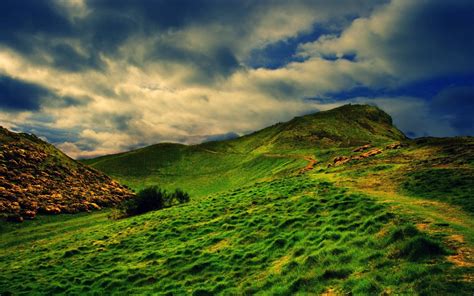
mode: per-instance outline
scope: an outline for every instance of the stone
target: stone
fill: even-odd
[[[349,157],[345,156],[340,156],[336,157],[333,161],[334,165],[336,166],[344,164],[350,161],[351,159]]]
[[[382,150],[378,148],[376,148],[371,150],[370,150],[360,155],[362,158],[366,158],[377,155],[377,154],[381,154],[382,152]]]
[[[395,149],[399,149],[403,147],[403,145],[399,142],[395,143],[393,143],[386,146],[386,149],[394,150]]]
[[[353,150],[353,152],[359,152],[364,151],[372,147],[370,144],[365,144],[367,145],[364,145]]]
[[[22,214],[22,218],[23,217],[26,219],[34,219],[36,215],[36,212],[35,211],[27,210],[28,211],[24,211]]]

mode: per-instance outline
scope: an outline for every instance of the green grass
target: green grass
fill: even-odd
[[[2,231],[0,266],[2,273],[0,280],[1,293],[26,294],[38,293],[45,294],[129,294],[134,293],[211,295],[216,294],[264,294],[277,295],[321,293],[331,289],[344,293],[364,295],[384,292],[433,295],[457,291],[458,295],[470,295],[472,286],[460,280],[460,271],[445,261],[443,255],[449,253],[438,240],[418,231],[408,217],[399,215],[365,195],[351,193],[328,182],[314,180],[304,175],[266,181],[193,201],[187,204],[117,221],[107,219],[107,212],[69,216],[43,217],[37,221],[29,221],[21,227],[9,224]]]
[[[433,199],[445,202],[462,207],[465,210],[474,214],[474,170],[470,168],[456,168],[452,169],[444,168],[440,168],[436,169],[427,169],[409,173],[401,188],[409,194],[418,196],[429,199]]]
[[[307,162],[303,159],[289,156],[281,157],[276,157],[261,155],[251,155],[227,153],[216,153],[194,147],[182,148],[186,146],[166,144],[165,146],[161,145],[152,146],[122,155],[107,157],[103,159],[93,160],[92,166],[113,176],[122,183],[129,186],[137,191],[147,186],[158,185],[170,190],[179,187],[195,196],[202,196],[242,186],[263,178],[279,175],[303,166]],[[169,147],[177,147],[177,151]]]
[[[1,224],[0,257],[0,294],[57,294],[80,295],[88,294],[229,295],[314,295],[325,293],[363,295],[471,295],[474,288],[472,279],[474,235],[472,220],[472,138],[407,140],[391,123],[390,117],[374,107],[346,106],[336,110],[300,117],[234,140],[190,146],[175,144],[158,144],[133,151],[84,161],[137,190],[152,184],[170,190],[179,187],[192,194],[190,203],[120,220],[108,220],[109,211],[75,215],[43,216],[23,224]],[[386,150],[377,156],[331,168],[327,166],[338,155],[354,156],[354,146],[370,142],[379,149],[399,139],[410,145],[399,150]],[[314,170],[301,173],[309,158],[317,159]]]
[[[201,196],[239,187],[263,178],[271,177],[305,165],[304,157],[315,155],[320,159],[331,156],[335,150],[351,150],[353,146],[371,143],[385,144],[405,139],[404,135],[392,125],[391,118],[386,113],[375,107],[364,105],[348,105],[328,111],[295,118],[289,122],[279,123],[264,129],[236,139],[219,142],[212,142],[189,146],[179,144],[163,143],[123,153],[81,161],[104,172],[136,190],[152,185],[179,187],[195,195]],[[323,149],[327,154],[318,155]]]

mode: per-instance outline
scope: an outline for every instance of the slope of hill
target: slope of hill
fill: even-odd
[[[433,222],[432,228],[440,231],[430,233],[420,226],[429,217],[403,213],[396,203],[380,203],[378,198],[361,193],[355,193],[328,181],[319,181],[309,172],[263,182],[214,195],[204,199],[192,199],[190,203],[118,221],[107,220],[107,212],[73,217],[54,216],[42,221],[31,221],[23,228],[13,225],[2,234],[0,262],[2,273],[0,284],[4,291],[16,294],[68,294],[223,295],[348,295],[469,295],[472,291],[472,268],[467,258],[459,256],[472,237],[465,236],[466,242],[452,241],[452,237],[463,238],[460,234],[471,230],[454,228],[458,223],[441,219]],[[455,216],[458,220],[466,219],[465,213],[453,212],[445,218]],[[458,265],[450,262],[459,259]]]
[[[159,144],[124,153],[85,160],[83,162],[103,172],[136,189],[152,184],[159,184],[163,186],[180,187],[195,194],[202,195],[245,184],[250,181],[259,179],[303,165],[307,158],[324,149],[344,149],[370,143],[381,145],[407,139],[393,124],[390,116],[376,107],[365,105],[346,105],[335,109],[295,118],[288,122],[280,123],[248,135],[233,140],[205,143],[198,145],[187,146],[178,144]]]
[[[405,140],[406,138],[404,134],[392,125],[392,119],[388,114],[375,106],[363,105],[345,105],[334,109],[294,118],[288,122],[280,123],[245,136],[230,141],[209,143],[203,144],[216,148],[226,149],[237,152],[275,153],[282,152],[292,153],[302,149],[316,149],[350,147],[371,143],[382,143]]]
[[[122,294],[201,295],[471,295],[474,288],[474,222],[472,208],[474,201],[474,141],[473,137],[406,139],[378,109],[365,106],[346,106],[335,110],[295,119],[238,139],[192,146],[159,144],[130,152],[84,161],[138,188],[149,183],[171,188],[178,186],[194,192],[190,203],[118,221],[107,219],[108,211],[87,214],[47,216],[21,224],[5,224],[1,230],[0,253],[0,294]],[[311,137],[311,130],[325,130],[325,136]]]
[[[131,192],[100,172],[85,166],[71,159],[51,145],[32,135],[14,133],[0,127],[0,213],[11,215],[10,219],[22,220],[24,218],[32,218],[38,213],[72,213],[97,209],[115,204],[120,201],[131,196]]]

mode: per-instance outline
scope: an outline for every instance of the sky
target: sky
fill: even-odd
[[[396,125],[410,137],[474,135],[474,0],[314,0],[310,1],[222,0],[1,0],[0,5],[0,125],[15,131],[33,133],[52,143],[74,158],[85,158],[124,151],[160,142],[199,143],[205,141],[231,138],[301,115],[329,109],[348,103],[366,103],[378,106],[390,114]]]

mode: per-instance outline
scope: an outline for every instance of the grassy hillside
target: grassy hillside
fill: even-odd
[[[232,140],[189,146],[177,144],[159,144],[124,153],[85,160],[83,162],[110,175],[137,190],[149,184],[158,184],[173,187],[181,187],[197,195],[203,195],[239,186],[304,165],[304,159],[316,155],[322,150],[354,147],[368,143],[383,144],[406,139],[402,133],[393,126],[390,116],[376,107],[365,105],[347,105],[332,110],[299,117],[285,123],[280,123],[248,135]]]
[[[345,294],[351,292],[355,295],[394,294],[448,295],[453,291],[458,295],[470,295],[472,285],[462,279],[469,269],[457,268],[445,258],[456,253],[444,245],[445,234],[432,235],[416,229],[413,218],[402,214],[366,195],[335,187],[331,182],[316,180],[306,174],[263,182],[194,201],[188,204],[118,221],[108,220],[105,213],[98,213],[93,216],[55,217],[31,223],[24,228],[4,230],[0,247],[4,250],[0,266],[3,270],[0,285],[4,292],[22,293],[67,294],[127,294],[134,293],[172,295],[180,294],[199,295],[236,295]]]
[[[83,162],[112,176],[123,183],[138,190],[146,186],[156,184],[170,189],[181,187],[192,194],[201,196],[215,192],[244,185],[258,179],[279,174],[303,165],[307,162],[300,157],[293,157],[289,156],[279,157],[264,155],[249,155],[237,153],[229,153],[212,150],[198,146],[187,146],[175,144],[158,144],[122,154],[107,156]]]
[[[439,139],[431,138],[408,140],[392,125],[389,116],[372,106],[345,106],[334,110],[298,118],[234,140],[192,146],[160,144],[125,153],[84,161],[138,189],[154,183],[167,188],[182,187],[193,194],[189,203],[121,220],[110,220],[108,211],[89,214],[46,216],[21,224],[1,224],[0,294],[69,294],[246,295],[471,295],[474,288],[474,222],[472,208],[474,201],[474,141],[472,137]]]

